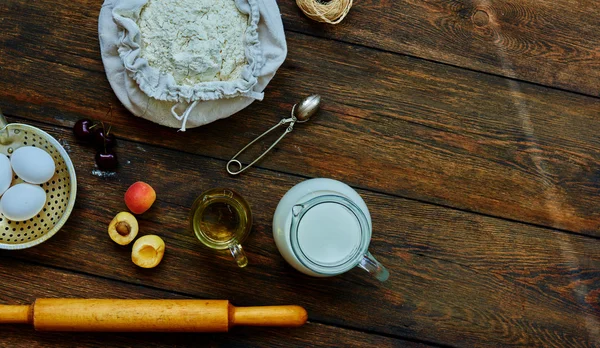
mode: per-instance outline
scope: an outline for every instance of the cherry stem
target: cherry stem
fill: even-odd
[[[109,105],[109,109],[106,114],[105,116],[109,116],[112,117],[112,109],[113,109],[112,105]]]

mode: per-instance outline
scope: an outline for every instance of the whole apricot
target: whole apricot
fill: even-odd
[[[124,197],[125,203],[130,211],[136,214],[141,214],[147,211],[152,205],[156,199],[156,193],[154,189],[148,184],[140,181],[132,184],[126,192]]]

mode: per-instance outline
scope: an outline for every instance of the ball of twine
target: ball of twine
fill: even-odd
[[[331,0],[327,1],[321,0],[296,0],[297,4],[306,16],[316,21],[332,24],[338,24],[346,17],[352,5],[353,0]]]

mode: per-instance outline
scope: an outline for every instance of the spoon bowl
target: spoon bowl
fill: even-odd
[[[297,118],[297,122],[301,123],[307,121],[316,113],[320,106],[321,99],[320,95],[315,94],[307,97],[298,104],[294,108],[293,116]]]

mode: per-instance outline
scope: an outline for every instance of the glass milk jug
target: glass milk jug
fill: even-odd
[[[362,268],[381,281],[386,281],[390,273],[368,251],[372,230],[370,213],[366,205],[357,192],[344,183],[330,179],[319,178],[301,182],[288,191],[278,204],[273,220],[273,229],[274,239],[281,254],[287,262],[299,271],[308,275],[319,277],[335,276],[356,267]]]

